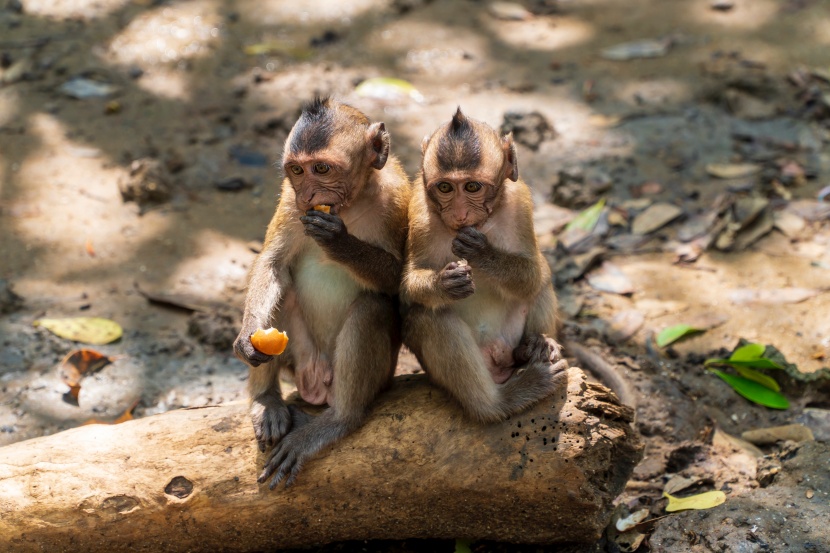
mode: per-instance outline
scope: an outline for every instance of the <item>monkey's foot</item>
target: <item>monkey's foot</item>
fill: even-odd
[[[309,414],[303,411],[298,407],[292,404],[288,406],[291,416],[292,421],[291,424],[291,428],[295,431],[300,428],[304,426],[314,418],[314,415]]]
[[[285,487],[292,486],[306,459],[315,453],[320,448],[314,448],[309,431],[311,427],[307,425],[290,433],[271,450],[262,472],[258,478],[258,483],[263,483],[273,475],[268,487],[273,490],[281,481],[285,480]]]
[[[266,447],[274,446],[286,435],[291,427],[292,419],[290,411],[278,394],[271,393],[259,396],[252,401],[250,411],[256,438],[260,451],[265,451]]]
[[[564,360],[561,353],[562,347],[554,340],[544,335],[537,334],[525,337],[517,348],[513,352],[514,358],[518,364],[538,364],[551,365],[559,367]],[[566,361],[563,369],[568,367]]]

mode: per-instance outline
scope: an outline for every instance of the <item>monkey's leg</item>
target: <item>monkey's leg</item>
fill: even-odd
[[[335,344],[334,359],[334,405],[320,415],[309,420],[286,436],[273,450],[258,480],[261,484],[273,474],[269,487],[273,489],[287,476],[286,486],[292,484],[305,461],[325,447],[351,433],[362,424],[372,401],[389,383],[393,374],[400,342],[395,335],[399,324],[396,307],[390,298],[374,293],[364,292],[357,297],[350,307]]]
[[[251,400],[250,414],[260,451],[265,451],[266,446],[274,446],[288,431],[291,425],[291,416],[282,398],[279,380],[279,374],[281,362],[278,358],[274,358],[266,363],[249,369],[249,378],[248,387]]]
[[[498,385],[493,381],[488,366],[468,325],[450,310],[433,310],[419,306],[411,307],[404,325],[404,341],[415,354],[432,380],[458,400],[467,414],[479,422],[495,422],[521,411],[553,392],[558,384],[555,375],[561,368],[550,363],[530,362],[518,370],[514,376],[503,385]]]
[[[328,357],[315,342],[303,316],[301,308],[297,308],[285,317],[285,329],[289,337],[288,349],[294,362],[294,379],[300,396],[307,402],[314,405],[322,405],[333,402],[332,384],[333,380],[333,370],[332,363]]]

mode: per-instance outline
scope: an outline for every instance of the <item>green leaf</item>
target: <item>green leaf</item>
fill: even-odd
[[[751,343],[746,345],[745,345],[738,348],[731,354],[729,360],[734,361],[742,361],[758,359],[762,358],[766,348],[765,344]]]
[[[750,368],[741,366],[736,366],[735,368],[740,375],[745,378],[756,382],[776,392],[780,392],[780,387],[776,380],[769,376],[758,372]]]
[[[109,319],[91,317],[78,317],[76,318],[54,319],[40,319],[33,322],[33,326],[42,326],[60,337],[84,343],[101,345],[110,343],[120,338],[124,332],[119,324]]]
[[[566,225],[565,230],[579,229],[590,232],[595,228],[606,202],[605,198],[601,198],[598,202],[581,212],[572,220]]]
[[[471,541],[467,540],[457,539],[455,545],[455,553],[471,553],[470,542]]]
[[[726,496],[724,492],[720,491],[710,491],[688,497],[680,498],[676,497],[664,492],[662,496],[668,499],[668,503],[665,509],[668,512],[672,512],[691,509],[700,510],[712,508],[722,504],[726,501]]]
[[[704,362],[706,366],[713,364],[724,364],[732,366],[736,368],[741,367],[760,369],[781,369],[782,367],[779,363],[763,356],[767,348],[764,344],[750,343],[737,348],[730,356],[729,359],[709,359]]]
[[[711,370],[733,388],[738,394],[755,403],[768,407],[778,409],[786,409],[790,406],[788,400],[782,395],[758,383],[743,377],[728,374],[718,370]]]
[[[716,364],[729,365],[735,367],[745,367],[759,369],[781,369],[782,367],[774,361],[764,358],[759,359],[743,360],[745,361],[728,359],[707,359],[704,363],[705,366]]]
[[[696,328],[686,324],[679,324],[663,329],[656,337],[656,342],[659,347],[664,347],[672,343],[685,336],[704,331],[704,329]]]

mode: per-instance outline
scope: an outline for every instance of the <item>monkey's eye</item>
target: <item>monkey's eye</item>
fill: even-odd
[[[297,165],[290,165],[289,170],[295,175],[299,175],[303,173],[303,170],[301,166]]]
[[[330,171],[330,166],[324,163],[316,163],[313,167],[315,172],[319,174],[324,174]]]
[[[471,193],[479,191],[482,187],[482,184],[478,182],[467,182],[464,187],[467,192],[471,192]]]
[[[452,192],[453,188],[451,184],[447,182],[441,182],[436,185],[436,188],[442,193],[447,193]]]

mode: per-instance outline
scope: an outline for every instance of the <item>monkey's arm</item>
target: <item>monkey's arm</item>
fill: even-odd
[[[485,273],[500,286],[505,293],[520,298],[530,298],[538,293],[542,280],[542,275],[540,255],[528,253],[514,253],[505,251],[492,245],[484,234],[471,227],[463,227],[458,233],[452,244],[452,250],[455,255],[468,260],[473,269],[480,270]],[[535,238],[532,243],[535,247]]]
[[[419,304],[429,308],[436,309],[469,296],[474,292],[475,288],[469,265],[452,262],[448,264],[440,271],[414,268],[412,263],[410,262],[405,273],[401,289],[401,294],[404,302],[412,304]]]
[[[372,290],[390,295],[398,294],[402,270],[402,262],[398,257],[382,248],[364,241],[349,233],[343,221],[339,216],[312,210],[306,215],[300,218],[305,227],[305,234],[313,238],[326,253],[329,258],[344,265],[362,282]]]
[[[250,336],[259,328],[267,328],[271,326],[270,322],[272,314],[278,308],[283,297],[288,278],[286,269],[292,254],[289,244],[299,242],[291,239],[292,232],[289,212],[292,198],[286,198],[284,186],[282,200],[269,224],[263,249],[254,262],[250,273],[241,330],[234,344],[234,350],[241,359],[250,365],[255,367],[270,360],[272,356],[257,351],[250,342]]]

